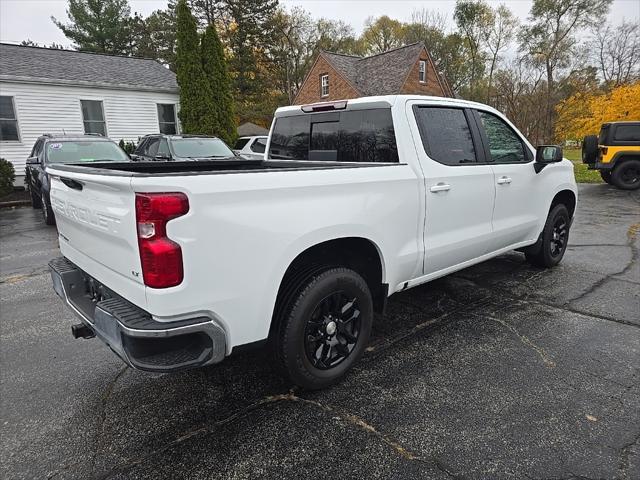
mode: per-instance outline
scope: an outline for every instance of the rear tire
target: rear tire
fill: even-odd
[[[563,257],[569,240],[570,216],[566,206],[563,204],[558,204],[553,207],[549,213],[542,234],[542,242],[538,252],[525,252],[526,260],[533,265],[543,268],[550,268],[559,264]]]
[[[611,183],[618,188],[626,190],[635,190],[640,188],[640,160],[636,159],[629,159],[631,160],[626,160],[618,164],[613,170],[611,177]]]
[[[612,182],[611,178],[612,174],[610,170],[600,170],[600,174],[603,181],[608,184],[612,184]]]
[[[279,323],[274,348],[277,361],[282,372],[295,384],[305,389],[315,390],[324,388],[336,383],[360,358],[369,340],[373,318],[372,296],[365,280],[356,272],[347,268],[337,267],[314,273],[300,284],[296,292],[282,310],[281,318],[273,319]]]
[[[49,200],[44,192],[42,192],[41,196],[42,212],[44,221],[46,225],[56,225],[54,214]]]
[[[588,135],[583,139],[582,146],[582,162],[588,164],[592,164],[596,163],[598,151],[598,137],[595,135]]]

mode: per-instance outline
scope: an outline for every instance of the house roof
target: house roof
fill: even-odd
[[[336,70],[364,96],[379,95],[389,95],[398,94],[404,83],[410,70],[421,52],[425,47],[423,42],[416,43],[397,48],[378,54],[366,57],[339,54],[325,51],[320,52]]]
[[[237,129],[238,136],[260,136],[269,134],[269,130],[265,128],[255,124],[251,122],[246,122],[241,124]]]
[[[77,51],[15,45],[0,43],[0,80],[57,84],[64,84],[104,88],[174,92],[179,92],[175,74],[155,60],[143,58],[117,56]]]

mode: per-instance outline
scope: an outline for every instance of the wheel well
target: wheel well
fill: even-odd
[[[564,204],[567,208],[569,212],[570,217],[572,218],[574,214],[576,205],[576,197],[574,193],[570,190],[564,190],[557,193],[554,198],[551,204],[550,210],[554,208],[557,204]]]
[[[382,284],[382,261],[376,246],[369,240],[358,237],[348,237],[326,241],[308,248],[297,256],[288,267],[280,284],[274,312],[274,319],[278,318],[281,309],[286,305],[300,283],[316,272],[332,266],[342,266],[353,270],[360,274],[367,283],[373,298],[374,311],[381,312],[384,308],[387,296],[387,285]]]

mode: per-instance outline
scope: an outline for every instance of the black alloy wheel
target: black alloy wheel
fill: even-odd
[[[567,245],[568,229],[568,222],[565,216],[558,216],[555,220],[550,241],[550,255],[554,258],[556,258],[563,255]]]
[[[633,159],[631,160],[627,160],[616,166],[612,175],[612,182],[616,187],[627,190],[634,190],[640,188],[640,160]]]
[[[307,321],[305,332],[305,352],[310,363],[316,368],[325,370],[335,367],[348,358],[357,343],[360,330],[361,321],[357,298],[350,298],[342,290],[331,294],[320,301]]]
[[[347,267],[315,267],[309,275],[295,280],[294,284],[287,286],[281,299],[284,303],[276,312],[277,329],[273,334],[272,343],[276,364],[281,372],[293,383],[305,389],[315,390],[325,388],[338,382],[363,354],[370,336],[373,320],[373,300],[368,284],[360,274]]]

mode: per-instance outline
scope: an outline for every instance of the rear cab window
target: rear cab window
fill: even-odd
[[[399,162],[395,133],[390,108],[374,108],[372,109],[336,111],[318,113],[303,113],[276,118],[269,148],[268,158],[275,159],[344,162],[391,163]]]
[[[233,148],[237,150],[240,150],[245,147],[245,146],[249,141],[251,139],[247,138],[240,138],[236,140],[236,141]]]

